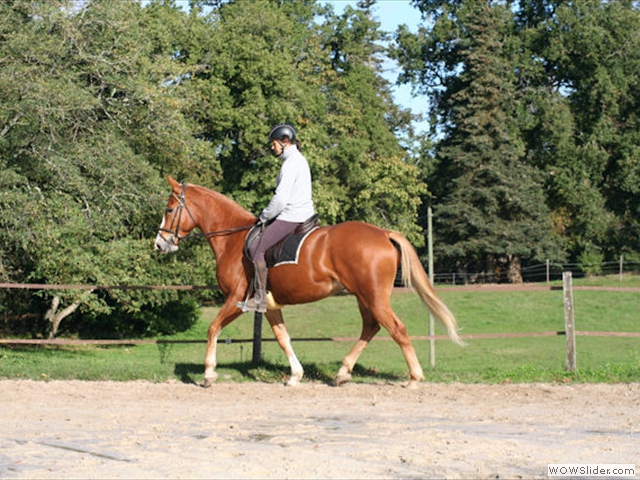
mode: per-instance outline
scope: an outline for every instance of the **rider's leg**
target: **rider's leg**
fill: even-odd
[[[255,311],[263,313],[267,311],[267,295],[266,290],[268,273],[268,269],[265,261],[263,260],[253,261],[254,275],[254,296],[244,302],[238,303],[238,306],[244,311]]]
[[[267,303],[266,296],[268,272],[265,259],[265,253],[268,249],[293,232],[299,224],[280,220],[276,220],[267,226],[256,243],[252,245],[249,254],[254,266],[254,272],[255,292],[254,297],[244,302],[238,303],[238,307],[246,311],[252,311],[265,312],[267,308]]]

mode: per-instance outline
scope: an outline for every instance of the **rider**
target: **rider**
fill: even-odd
[[[312,187],[311,174],[306,158],[302,155],[300,142],[296,140],[296,130],[290,124],[278,124],[272,128],[268,137],[271,144],[271,149],[274,154],[282,159],[281,169],[276,181],[276,187],[274,195],[265,209],[260,213],[258,221],[263,227],[263,231],[258,241],[254,242],[249,249],[249,257],[253,263],[255,279],[255,290],[254,297],[244,302],[239,302],[237,306],[245,311],[267,312],[267,297],[266,292],[268,271],[265,259],[265,251],[293,232],[297,227],[315,214],[314,206],[312,198]]]

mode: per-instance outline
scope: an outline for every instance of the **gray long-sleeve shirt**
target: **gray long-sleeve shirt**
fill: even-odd
[[[277,180],[275,193],[269,204],[261,213],[259,218],[263,223],[276,217],[280,220],[297,223],[305,221],[315,213],[312,197],[312,186],[310,170],[306,159],[294,144],[283,151],[280,157],[283,161]]]

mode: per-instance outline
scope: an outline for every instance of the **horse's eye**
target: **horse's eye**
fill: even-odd
[[[172,208],[167,208],[165,211],[165,213],[169,214],[173,212],[174,209]]]

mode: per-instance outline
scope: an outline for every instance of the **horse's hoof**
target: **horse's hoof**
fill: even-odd
[[[299,386],[300,381],[299,379],[295,377],[291,377],[287,382],[285,385],[285,386],[290,387],[296,387],[298,384]]]
[[[335,386],[339,386],[349,382],[353,379],[352,378],[351,374],[347,373],[340,373],[336,376],[335,381]]]
[[[419,380],[415,380],[411,379],[407,385],[407,389],[412,390],[416,390],[419,388],[420,382]]]
[[[213,376],[215,377],[209,377],[205,378],[203,384],[203,388],[210,388],[216,382],[217,378],[217,376]]]

